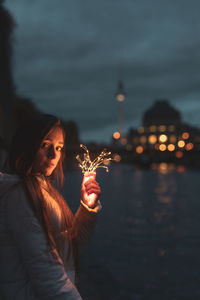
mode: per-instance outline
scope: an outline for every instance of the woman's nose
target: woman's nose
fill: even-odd
[[[55,158],[56,154],[55,155],[55,150],[53,146],[51,146],[50,148],[49,146],[48,153],[47,154],[48,158]]]

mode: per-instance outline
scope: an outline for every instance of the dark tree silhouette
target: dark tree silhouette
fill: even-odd
[[[7,10],[3,6],[3,2],[4,1],[0,0],[0,118],[1,116],[0,125],[0,133],[6,144],[8,143],[12,134],[13,118],[13,101],[14,97],[15,89],[12,77],[11,68],[11,57],[12,53],[11,48],[11,36],[14,25],[13,19]]]

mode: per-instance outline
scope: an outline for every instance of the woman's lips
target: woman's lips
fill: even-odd
[[[50,168],[54,167],[55,166],[54,163],[47,163],[47,167]]]

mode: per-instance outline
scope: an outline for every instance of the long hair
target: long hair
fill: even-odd
[[[55,178],[60,189],[62,188],[64,178],[63,173],[63,163],[65,156],[65,151],[61,151],[61,157],[56,167],[50,176],[46,178],[48,191],[58,204],[61,211],[61,233],[67,230],[67,234],[62,234],[58,235],[55,231],[51,216],[42,193],[40,183],[32,170],[35,157],[37,152],[41,146],[42,142],[48,134],[52,132],[55,128],[59,128],[63,131],[63,136],[65,139],[65,133],[63,128],[59,119],[54,116],[45,114],[41,114],[25,122],[17,131],[12,140],[9,155],[9,163],[11,172],[18,174],[22,180],[31,205],[38,219],[46,234],[49,247],[52,249],[56,248],[61,258],[65,239],[67,238],[70,246],[69,249],[74,251],[72,253],[76,256],[76,250],[73,241],[72,225],[73,221],[73,215],[71,211],[61,195],[54,187],[52,183]],[[71,251],[69,251],[70,256]]]

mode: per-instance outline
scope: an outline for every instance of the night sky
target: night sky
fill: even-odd
[[[12,14],[17,25],[14,32],[13,39],[14,52],[13,61],[14,78],[18,94],[31,99],[38,108],[46,112],[55,114],[67,120],[73,120],[77,122],[81,139],[85,141],[92,140],[108,142],[113,132],[118,129],[118,111],[115,96],[119,75],[123,79],[127,96],[124,106],[125,116],[125,128],[141,126],[142,114],[158,98],[169,99],[174,106],[180,110],[184,121],[200,127],[200,0],[72,0],[6,0],[5,5]]]

